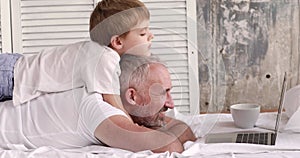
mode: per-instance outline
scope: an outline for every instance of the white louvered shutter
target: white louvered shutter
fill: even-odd
[[[152,53],[166,63],[171,73],[173,88],[171,92],[176,107],[180,112],[187,113],[199,113],[199,94],[197,62],[198,62],[196,24],[196,4],[195,0],[142,0],[150,11],[151,16],[150,23],[150,28],[155,37],[154,38],[152,46]]]
[[[10,1],[6,0],[0,0],[0,53],[7,52],[11,52],[11,32],[10,9]]]
[[[2,30],[3,32],[2,27],[2,20],[1,22],[2,15],[0,11],[0,53],[2,53],[3,52],[2,47]],[[2,12],[1,3],[0,1],[0,3],[0,8]]]
[[[153,54],[159,57],[166,62],[171,72],[171,76],[173,85],[172,94],[176,106],[181,112],[188,113],[199,113],[199,95],[197,63],[198,59],[197,55],[196,14],[196,4],[195,0],[142,0],[149,9],[151,14],[150,27],[155,36],[153,43],[152,50]],[[12,0],[13,52],[21,52],[25,54],[30,54],[35,53],[45,48],[66,44],[89,39],[89,18],[94,6],[100,0]]]
[[[45,48],[50,47],[67,44],[89,39],[89,18],[92,11],[94,7],[94,0],[12,0],[13,32],[13,51],[28,54],[36,53]]]

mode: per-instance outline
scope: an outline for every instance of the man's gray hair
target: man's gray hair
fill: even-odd
[[[165,66],[157,57],[149,56],[139,56],[127,54],[123,54],[121,58],[120,64],[121,70],[120,81],[121,93],[125,90],[130,87],[134,88],[142,86],[147,82],[149,71],[150,64],[158,63],[163,65]]]

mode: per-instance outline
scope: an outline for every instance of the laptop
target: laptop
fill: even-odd
[[[256,144],[271,145],[275,145],[276,140],[278,131],[279,129],[279,121],[280,123],[283,107],[284,98],[287,86],[286,74],[285,72],[284,77],[279,102],[278,111],[276,119],[275,130],[272,132],[248,132],[250,131],[245,132],[227,133],[208,134],[205,140],[205,143],[245,143]]]

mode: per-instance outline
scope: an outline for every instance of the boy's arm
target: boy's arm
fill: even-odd
[[[135,152],[146,150],[151,150],[154,152],[165,152],[165,151],[182,153],[183,149],[182,143],[174,135],[140,126],[133,123],[127,118],[119,115],[115,115],[110,117],[102,122],[96,129],[94,133],[97,139],[109,146],[122,149],[129,150]]]
[[[160,127],[159,130],[163,132],[166,132],[174,134],[180,141],[183,145],[186,141],[195,141],[196,139],[196,138],[194,134],[189,126],[183,122],[179,120],[171,118],[166,116],[165,118],[166,124],[164,127]]]
[[[125,109],[122,103],[121,99],[119,95],[109,94],[102,94],[103,100],[113,106],[123,111],[128,117],[133,122],[131,119],[131,118],[128,113]]]

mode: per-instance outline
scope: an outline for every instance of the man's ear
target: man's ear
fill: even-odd
[[[133,88],[128,88],[126,91],[125,96],[128,103],[132,105],[136,105],[136,95],[137,93],[135,89]]]
[[[123,48],[123,43],[121,39],[118,35],[114,35],[111,39],[111,45],[114,49],[119,50]]]

